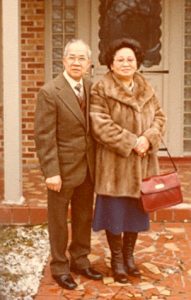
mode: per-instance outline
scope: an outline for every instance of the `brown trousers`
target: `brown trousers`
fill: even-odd
[[[86,268],[90,266],[90,263],[87,256],[90,252],[90,247],[91,231],[93,207],[93,184],[88,173],[84,182],[80,185],[74,188],[62,188],[60,193],[48,190],[48,220],[49,236],[52,259],[50,264],[52,275],[68,274],[70,271],[69,261],[66,252],[69,251],[71,262],[72,265],[80,269]],[[68,246],[69,237],[68,232],[68,213],[69,203],[71,206],[71,239],[69,247]]]

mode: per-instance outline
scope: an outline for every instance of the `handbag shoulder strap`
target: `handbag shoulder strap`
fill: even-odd
[[[159,151],[166,151],[174,168],[177,173],[177,168],[175,163],[171,155],[170,154],[170,153],[165,143],[164,144],[164,140],[162,140],[162,142],[164,146],[164,148],[160,148]]]

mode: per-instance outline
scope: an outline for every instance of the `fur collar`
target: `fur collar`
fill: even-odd
[[[134,87],[133,91],[131,91],[127,88],[124,85],[113,73],[114,72],[108,71],[110,72],[106,73],[100,83],[102,86],[106,97],[109,98],[115,99],[115,100],[132,107],[137,111],[141,111],[146,102],[150,100],[154,94],[154,90],[153,89],[146,79],[138,72],[137,71],[134,75]]]

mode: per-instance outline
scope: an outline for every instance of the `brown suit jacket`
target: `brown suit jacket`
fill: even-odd
[[[86,120],[83,114],[78,103],[76,96],[69,84],[65,79],[62,73],[54,79],[43,86],[39,92],[38,97],[35,116],[35,140],[37,153],[43,173],[45,178],[61,174],[64,187],[74,187],[82,183],[86,176],[88,166],[92,180],[94,177],[94,144],[90,133],[89,122],[89,95],[91,83],[89,80],[84,79],[84,85],[86,96]]]

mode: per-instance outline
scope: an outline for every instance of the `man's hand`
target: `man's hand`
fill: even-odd
[[[141,137],[138,137],[136,145],[134,149],[134,150],[138,155],[142,157],[146,155],[146,153],[148,150],[150,146],[149,143],[148,139],[144,136],[139,136]]]
[[[61,176],[59,175],[55,175],[57,176],[50,177],[45,180],[46,185],[48,189],[55,191],[60,192],[62,184]]]

